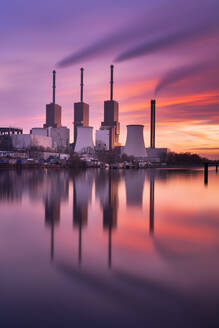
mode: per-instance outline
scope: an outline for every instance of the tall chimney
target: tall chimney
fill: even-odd
[[[110,93],[110,99],[112,102],[113,98],[113,73],[114,67],[115,66],[111,65],[111,77],[110,86],[111,84]]]
[[[156,102],[155,100],[151,100],[151,135],[150,146],[151,148],[155,148],[155,106]]]
[[[81,93],[80,97],[81,99],[81,103],[83,103],[83,85],[84,87],[83,80],[83,76],[84,68],[79,69],[81,70],[81,85],[80,83],[81,89]]]
[[[56,80],[56,72],[57,71],[53,70],[53,104],[55,104],[55,94],[56,84],[55,86]]]

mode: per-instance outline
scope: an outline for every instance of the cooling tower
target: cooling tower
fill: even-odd
[[[125,146],[123,152],[124,153],[129,156],[133,156],[138,158],[142,158],[147,156],[144,141],[143,132],[144,126],[142,125],[127,125],[127,137]]]
[[[89,152],[90,149],[94,149],[93,136],[93,127],[77,127],[77,138],[75,148],[75,152],[80,153],[85,152]]]

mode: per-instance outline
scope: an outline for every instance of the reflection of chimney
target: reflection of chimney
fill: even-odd
[[[110,93],[110,99],[112,102],[113,98],[113,73],[114,67],[115,66],[111,65],[111,77],[110,86],[111,84]]]
[[[154,233],[154,177],[153,173],[151,173],[150,178],[150,235],[153,235]]]
[[[114,180],[111,172],[109,172],[108,175],[108,181],[106,181],[108,190],[107,200],[103,207],[103,228],[108,230],[108,264],[109,268],[111,268],[112,260],[112,233],[114,228],[115,230],[117,223],[118,199],[118,181],[116,181],[114,177]]]
[[[151,148],[155,148],[155,106],[156,102],[155,100],[151,100],[151,135],[150,146]]]
[[[81,69],[81,103],[83,103],[83,73],[84,69],[82,67]]]
[[[50,252],[50,256],[52,262],[54,258],[54,223],[52,223],[51,228],[51,239]]]
[[[56,72],[54,69],[53,74],[53,103],[55,106],[55,92],[56,84],[55,86],[56,78]]]

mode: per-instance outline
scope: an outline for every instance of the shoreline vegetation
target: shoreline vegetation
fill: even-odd
[[[63,158],[57,153],[57,157],[51,156],[45,160],[36,156],[34,158],[30,158],[27,154],[21,153],[17,152],[13,155],[1,156],[0,161],[0,168],[6,169],[37,168],[57,168],[80,169],[91,168],[114,169],[160,168],[178,168],[199,167],[203,167],[205,163],[212,165],[217,165],[219,161],[210,160],[196,154],[186,153],[181,153],[169,152],[158,162],[151,163],[146,159],[136,159],[135,157],[122,154],[116,149],[111,151],[99,151],[92,155],[84,154],[79,155],[75,153],[68,154],[68,158]]]

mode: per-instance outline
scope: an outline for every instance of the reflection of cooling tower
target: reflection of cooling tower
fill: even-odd
[[[145,178],[144,174],[144,170],[127,170],[125,173],[126,194],[127,207],[128,206],[137,206],[141,208],[142,207],[143,193]]]
[[[74,202],[73,206],[74,222],[74,226],[85,225],[87,224],[88,214],[88,205],[91,199],[92,192],[93,180],[86,174],[81,174],[74,179]]]
[[[138,158],[146,157],[146,151],[144,142],[143,131],[144,126],[142,125],[127,125],[127,137],[125,146],[123,152],[129,156],[134,156]]]
[[[89,148],[94,148],[93,137],[93,127],[77,127],[77,138],[75,148],[75,152],[79,152],[78,153],[85,151]]]

